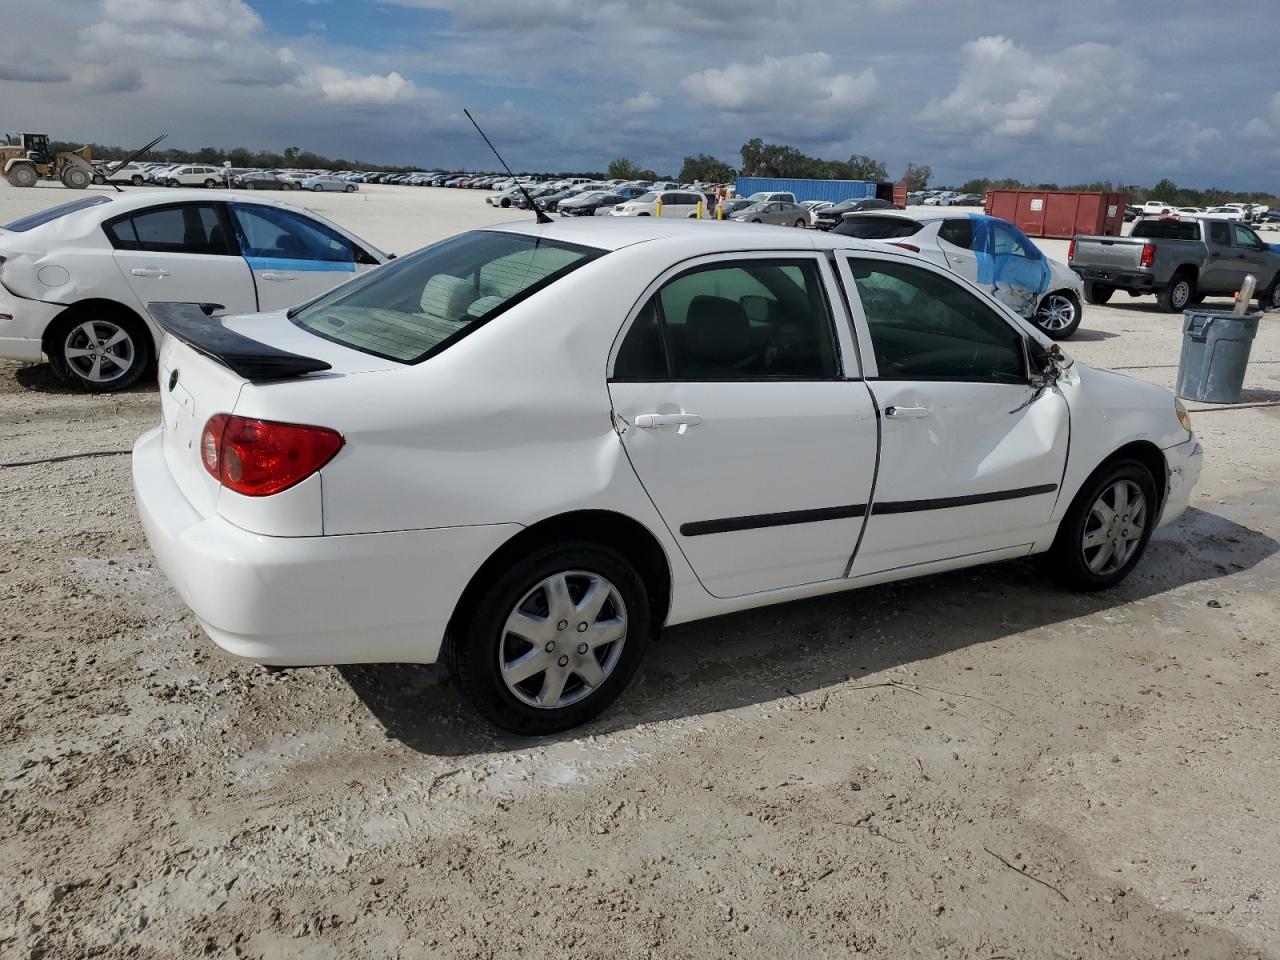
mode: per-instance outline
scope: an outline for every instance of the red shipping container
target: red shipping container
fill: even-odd
[[[1127,194],[1077,191],[1009,190],[992,190],[987,193],[984,210],[987,214],[1014,222],[1027,236],[1068,239],[1081,234],[1088,235],[1119,236],[1123,225]]]

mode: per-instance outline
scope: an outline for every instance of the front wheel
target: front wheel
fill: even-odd
[[[1265,311],[1274,310],[1280,310],[1280,275],[1279,273],[1269,286],[1259,293],[1258,299],[1260,308]]]
[[[68,166],[64,170],[61,176],[62,183],[68,188],[73,189],[84,189],[88,187],[92,181],[93,175],[87,171],[77,166]]]
[[[1073,502],[1062,522],[1054,543],[1044,560],[1050,574],[1075,590],[1091,591],[1111,587],[1124,580],[1142,558],[1158,519],[1158,499],[1156,482],[1147,466],[1132,460],[1123,460],[1104,465],[1091,476]]]
[[[90,392],[111,392],[123,389],[135,383],[144,372],[150,360],[152,340],[147,328],[135,317],[124,312],[99,312],[95,309],[69,311],[53,330],[46,346],[54,373],[66,384]]]
[[[635,675],[651,638],[650,607],[646,585],[630,562],[607,546],[580,542],[544,548],[529,554],[482,589],[461,622],[452,625],[446,648],[446,661],[467,701],[494,725],[517,735],[546,735],[589,721],[616,700]]]
[[[357,191],[355,185],[346,185],[343,191],[349,193]]]
[[[1181,313],[1190,306],[1197,292],[1195,281],[1184,275],[1174,276],[1168,286],[1161,289],[1157,295],[1157,302],[1161,309],[1170,312]]]
[[[1068,291],[1060,291],[1049,294],[1042,301],[1034,317],[1034,324],[1054,340],[1064,340],[1071,336],[1079,326],[1082,318],[1081,304],[1075,294]]]

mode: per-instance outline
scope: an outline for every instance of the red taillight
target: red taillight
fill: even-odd
[[[266,496],[280,492],[300,482],[324,466],[343,446],[344,440],[340,434],[328,428],[273,422],[218,413],[210,418],[201,434],[200,455],[205,469],[224,486],[245,496]]]
[[[1075,238],[1072,238],[1069,245],[1068,252],[1068,261],[1073,260],[1076,253],[1077,246],[1077,242]]]
[[[891,244],[914,253],[920,253],[920,247],[904,242],[895,242]]]
[[[1144,267],[1149,267],[1153,265],[1156,252],[1156,245],[1153,243],[1145,243],[1142,249],[1140,260],[1140,265]]]

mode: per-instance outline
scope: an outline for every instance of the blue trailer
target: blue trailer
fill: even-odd
[[[757,192],[791,192],[799,203],[808,200],[829,201],[835,203],[850,199],[878,197],[899,205],[905,205],[905,190],[889,181],[834,180],[783,178],[738,177],[735,188],[738,195],[746,198]],[[898,193],[903,194],[899,200]]]

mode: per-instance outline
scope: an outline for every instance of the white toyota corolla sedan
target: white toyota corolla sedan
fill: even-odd
[[[132,461],[138,508],[158,562],[213,640],[233,654],[274,665],[445,660],[478,710],[501,728],[536,735],[569,727],[592,717],[622,693],[662,625],[993,561],[1042,554],[1052,573],[1079,589],[1112,587],[1137,565],[1154,530],[1181,515],[1200,472],[1202,452],[1182,405],[1160,387],[1072,362],[1012,310],[946,270],[898,248],[810,231],[642,218],[585,218],[471,231],[419,251],[293,310],[211,323],[196,306],[157,303],[150,309],[167,331],[158,363],[163,423],[138,440]]]
[[[97,392],[119,390],[135,382],[150,365],[160,336],[144,305],[155,300],[216,303],[231,314],[283,308],[309,299],[388,259],[371,245],[317,215],[280,201],[204,189],[92,194],[0,226],[0,357],[36,361],[47,355],[56,374],[68,384]]]

